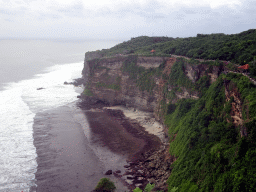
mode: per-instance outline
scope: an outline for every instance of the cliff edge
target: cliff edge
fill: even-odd
[[[167,110],[167,105],[176,103],[179,100],[184,98],[198,99],[201,91],[198,82],[204,78],[209,85],[217,79],[222,69],[220,66],[210,66],[206,64],[194,64],[185,59],[172,57],[126,55],[121,55],[109,58],[105,58],[93,52],[91,53],[86,53],[83,72],[82,72],[85,83],[85,89],[82,97],[92,103],[101,102],[111,105],[121,105],[147,112],[152,112],[157,120],[163,123],[164,119],[163,118],[168,109]]]

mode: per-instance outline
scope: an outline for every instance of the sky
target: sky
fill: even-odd
[[[206,34],[217,33],[234,34],[251,29],[255,29],[256,23],[256,0],[152,0],[60,0],[0,0],[0,38],[58,38],[91,39],[129,39],[132,37],[145,36],[190,37],[195,36],[199,33]]]

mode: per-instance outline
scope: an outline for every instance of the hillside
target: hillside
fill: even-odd
[[[149,55],[152,49],[156,50],[156,55],[163,54],[172,54],[184,56],[195,59],[216,60],[216,59],[230,61],[241,65],[252,62],[255,58],[256,54],[256,29],[252,29],[236,34],[228,35],[220,33],[214,34],[199,34],[195,37],[181,38],[155,37],[151,37],[143,36],[135,38],[117,45],[112,48],[99,51],[101,56],[113,56],[116,54],[122,54],[135,53],[140,54]]]
[[[186,56],[191,58],[204,59],[211,59],[216,60],[214,59],[225,60],[230,61],[236,63],[243,64],[251,62],[256,54],[256,29],[252,29],[238,34],[229,35],[221,34],[211,34],[207,35],[201,34],[197,34],[197,37],[181,38],[175,40],[175,41],[157,44],[150,47],[145,47],[138,52],[143,53],[148,51],[153,48],[159,53],[172,54]]]
[[[162,56],[157,55],[149,56],[133,54],[105,58],[98,54],[92,53],[86,53],[85,67],[82,73],[86,80],[83,98],[93,102],[101,101],[112,105],[123,105],[154,113],[155,118],[165,125],[170,144],[169,153],[174,160],[170,166],[171,172],[167,181],[168,191],[254,191],[256,184],[256,146],[255,142],[256,136],[256,88],[249,78],[240,73],[233,73],[232,70],[236,69],[236,65],[221,63],[218,59],[227,60],[218,57],[216,61],[206,61],[202,62],[192,59],[188,60],[180,57]],[[185,42],[187,38],[177,39],[163,43],[156,43],[147,47],[138,48],[135,52],[140,53],[153,48],[167,54],[165,47],[170,46],[174,43],[179,47],[178,42]],[[228,43],[225,38],[233,39],[240,36],[236,41],[253,41],[248,39],[253,37],[255,30],[251,30],[235,35],[216,34],[216,39],[220,38],[222,42]],[[191,38],[195,41],[210,43],[210,39],[215,36],[211,35],[201,35]],[[244,53],[249,50],[245,45],[241,46]],[[250,47],[255,48],[254,42]],[[193,44],[198,49],[199,45]],[[186,46],[182,47],[189,50]]]
[[[124,41],[123,43],[118,44],[115,46],[109,49],[104,49],[99,51],[99,50],[94,53],[96,53],[101,57],[114,56],[118,54],[127,54],[136,53],[142,48],[148,46],[150,46],[161,43],[173,41],[175,40],[174,38],[164,37],[157,37],[139,36],[141,37],[132,38],[128,41]]]

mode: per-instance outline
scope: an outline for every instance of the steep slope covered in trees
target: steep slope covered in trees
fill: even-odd
[[[168,180],[169,188],[178,187],[179,191],[254,191],[256,178],[256,155],[255,134],[256,128],[255,124],[256,120],[255,105],[256,99],[256,89],[254,85],[249,82],[248,78],[241,75],[231,74],[220,76],[216,82],[212,84],[209,88],[199,100],[181,100],[173,106],[168,107],[176,110],[169,110],[169,112],[164,119],[169,128],[169,133],[172,137],[172,141],[170,144],[170,154],[176,156],[177,160],[172,166],[172,172]],[[239,103],[242,115],[241,124],[236,124],[232,111],[236,111],[236,103]],[[230,94],[226,93],[233,92]]]

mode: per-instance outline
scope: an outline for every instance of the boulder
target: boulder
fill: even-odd
[[[134,184],[133,183],[133,181],[128,179],[127,179],[124,181],[130,185]]]
[[[135,178],[131,175],[127,175],[126,178],[129,180],[131,180]]]
[[[154,168],[155,166],[153,162],[150,162],[149,165],[150,168]]]
[[[112,170],[108,170],[105,174],[106,175],[111,175],[112,174]]]
[[[148,183],[152,184],[156,184],[156,180],[153,178],[151,178],[147,180],[150,182]]]

